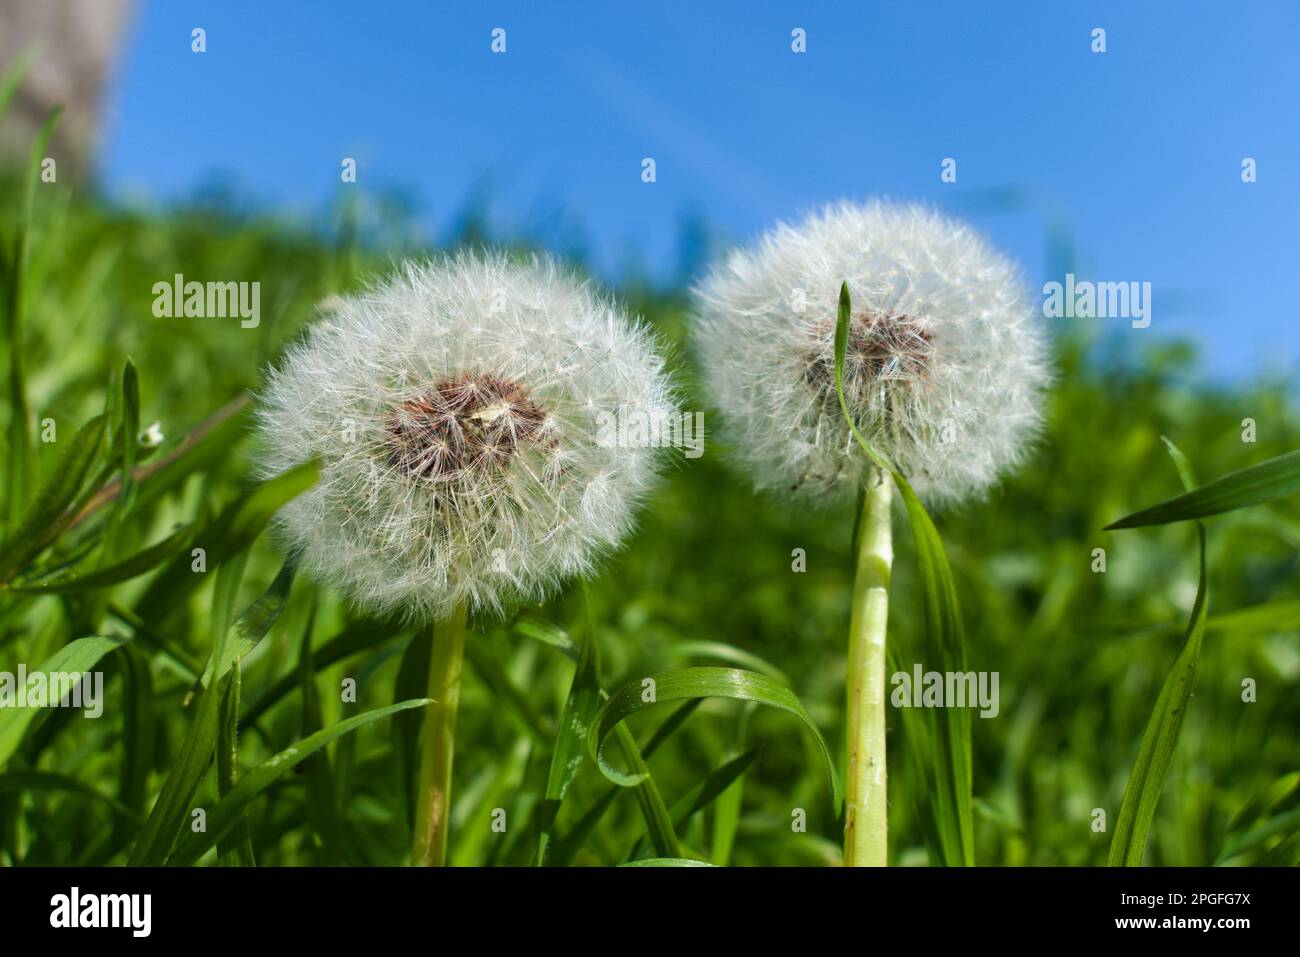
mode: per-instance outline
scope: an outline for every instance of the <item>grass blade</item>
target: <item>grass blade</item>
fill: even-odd
[[[281,507],[316,484],[319,476],[318,462],[312,460],[288,470],[263,483],[246,496],[228,506],[195,537],[193,545],[205,549],[207,566],[211,568],[247,547],[258,537]],[[141,610],[175,606],[179,595],[187,594],[201,583],[203,576],[194,574],[191,568],[191,555],[187,552],[176,558],[150,585],[135,607]]]
[[[645,701],[643,683],[639,681],[629,683],[614,693],[599,712],[588,736],[589,752],[607,778],[625,787],[637,785],[643,779],[637,769],[630,773],[617,770],[609,764],[604,753],[604,739],[630,715],[669,701],[716,697],[755,702],[793,714],[811,731],[825,759],[835,804],[838,810],[840,799],[839,785],[830,751],[811,717],[792,691],[769,676],[736,669],[716,667],[694,667],[652,675],[654,686],[653,700]]]
[[[675,828],[681,827],[695,814],[707,807],[736,784],[757,758],[760,751],[756,748],[743,753],[712,770],[669,809],[669,816]],[[635,858],[644,850],[644,838],[628,857]]]
[[[124,643],[124,639],[104,636],[94,636],[76,640],[61,648],[35,670],[46,675],[64,673],[84,673],[90,671],[103,656]],[[4,766],[17,749],[27,729],[39,724],[51,714],[52,708],[29,706],[25,707],[7,706],[0,709],[0,767]]]
[[[302,761],[307,792],[308,816],[320,841],[318,864],[325,866],[336,866],[339,862],[342,828],[339,812],[337,786],[327,750],[323,749]],[[301,641],[299,661],[299,679],[301,684],[302,734],[307,737],[321,730],[324,725],[321,701],[315,679],[316,674],[312,656],[311,639],[315,614],[314,607]]]
[[[1204,526],[1197,521],[1199,577],[1197,591],[1184,644],[1162,686],[1139,746],[1137,757],[1126,786],[1108,856],[1109,866],[1141,866],[1150,827],[1181,737],[1205,633],[1207,604],[1206,539]],[[1165,439],[1185,485],[1190,489],[1196,485],[1184,455]]]
[[[1171,523],[1203,518],[1251,506],[1300,492],[1300,449],[1223,476],[1208,483],[1192,488],[1180,495],[1120,519],[1106,526],[1105,531]]]
[[[229,628],[226,640],[222,642],[221,659],[215,670],[215,680],[220,680],[236,661],[243,659],[259,644],[280,616],[286,605],[291,591],[295,573],[294,563],[291,558],[285,562],[267,590],[252,603]],[[214,679],[214,660],[209,658],[201,680],[202,686],[209,686]]]
[[[184,526],[162,540],[116,563],[81,574],[64,575],[37,581],[11,585],[0,585],[0,590],[32,594],[68,594],[92,590],[126,581],[146,573],[177,552],[194,534],[194,526]]]
[[[601,702],[599,651],[594,633],[589,628],[559,723],[543,801],[539,810],[540,828],[538,865],[544,864],[556,815],[584,759],[583,747]]]
[[[210,847],[236,825],[251,802],[276,780],[311,755],[343,735],[393,714],[410,709],[424,707],[431,703],[430,699],[414,699],[370,711],[343,721],[309,736],[280,752],[243,776],[227,795],[214,806],[208,815],[206,832],[186,833],[167,862],[173,865],[188,865],[193,863]]]
[[[605,814],[625,788],[614,784],[586,811],[575,825],[556,843],[551,857],[552,865],[567,865],[580,848],[584,845]],[[642,759],[647,760],[683,725],[685,721],[704,702],[704,698],[695,698],[687,701],[676,709],[655,731],[641,750]],[[608,700],[608,695],[602,695],[602,700]]]
[[[364,620],[348,626],[320,647],[314,650],[313,658],[318,669],[327,667],[359,652],[395,639],[396,635],[389,623],[373,620]],[[282,699],[300,687],[297,672],[282,677],[260,695],[248,709],[243,719],[245,724],[251,725]]]
[[[55,469],[19,524],[8,538],[0,562],[0,582],[7,582],[55,540],[72,519],[68,509],[78,495],[94,462],[101,453],[107,425],[107,416],[99,415],[82,427],[76,434]]]
[[[218,791],[221,798],[226,797],[239,779],[238,752],[238,714],[242,679],[240,666],[237,661],[232,668],[221,708],[216,756]],[[241,816],[230,834],[219,843],[219,860],[223,866],[256,866],[247,819]]]
[[[659,857],[628,862],[619,866],[626,867],[714,867],[711,863],[692,859]]]
[[[3,75],[0,79],[0,120],[3,120],[14,95],[24,79],[36,57],[35,50],[28,48],[19,53],[6,68]]]
[[[60,791],[92,798],[102,803],[119,818],[129,823],[139,824],[141,820],[136,813],[112,797],[96,790],[91,786],[71,776],[49,771],[24,769],[0,773],[0,794],[45,790]]]
[[[190,803],[210,765],[218,733],[221,700],[225,688],[219,683],[202,692],[194,718],[172,771],[168,776],[141,833],[137,838],[128,861],[128,866],[159,866],[165,862],[190,807]]]
[[[621,722],[613,729],[625,761],[631,766],[635,792],[651,842],[658,854],[665,857],[680,857],[682,853],[671,818],[661,794],[629,729]]]
[[[123,731],[123,760],[118,799],[139,820],[135,828],[128,830],[123,822],[119,822],[113,835],[112,846],[115,852],[126,846],[134,829],[143,824],[147,795],[148,778],[154,759],[155,728],[153,711],[154,687],[147,657],[132,642],[119,647],[118,656],[122,663],[124,724]]]

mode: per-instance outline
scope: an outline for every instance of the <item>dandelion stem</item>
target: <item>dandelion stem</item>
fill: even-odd
[[[887,862],[887,835],[885,702],[888,593],[893,558],[890,508],[892,479],[878,469],[873,469],[863,499],[859,526],[850,628],[847,692],[847,743],[844,866],[885,866]]]
[[[466,623],[466,610],[462,604],[448,618],[429,627],[430,655],[427,695],[434,702],[426,707],[422,733],[416,810],[412,849],[412,863],[416,866],[444,866],[446,858],[448,822],[454,750],[454,740]]]

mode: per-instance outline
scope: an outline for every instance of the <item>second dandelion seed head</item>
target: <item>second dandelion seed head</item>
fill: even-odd
[[[1039,427],[1041,394],[1047,382],[1046,343],[1013,265],[966,226],[919,207],[875,203],[831,206],[800,224],[772,229],[755,248],[733,253],[696,288],[695,344],[705,367],[704,386],[721,412],[734,452],[759,487],[825,502],[855,495],[871,469],[843,419],[835,389],[834,348],[839,290],[847,282],[852,302],[844,370],[844,397],[855,423],[873,445],[905,473],[922,496],[935,504],[956,501],[980,492],[1020,459]]]

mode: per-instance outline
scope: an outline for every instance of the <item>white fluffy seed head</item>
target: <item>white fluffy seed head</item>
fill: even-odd
[[[279,524],[304,569],[368,609],[417,621],[444,618],[463,602],[473,610],[501,613],[514,603],[539,599],[565,578],[589,573],[599,556],[616,546],[632,527],[634,511],[658,472],[656,451],[648,447],[617,447],[601,437],[600,415],[667,416],[675,411],[665,371],[650,334],[609,300],[544,258],[519,265],[499,255],[464,255],[403,267],[396,276],[362,294],[333,299],[322,320],[269,377],[259,408],[261,469],[268,476],[313,457],[320,458],[321,481],[281,510]]]
[[[834,341],[840,287],[847,280],[853,304],[843,383],[847,405],[862,433],[907,476],[920,496],[938,505],[977,495],[1019,460],[1040,426],[1042,393],[1049,380],[1045,338],[1014,267],[966,226],[919,207],[879,203],[831,206],[797,226],[782,225],[767,233],[755,248],[733,252],[695,289],[694,340],[712,402],[724,416],[724,432],[756,486],[826,503],[855,495],[869,473],[869,463],[848,430],[834,390]]]

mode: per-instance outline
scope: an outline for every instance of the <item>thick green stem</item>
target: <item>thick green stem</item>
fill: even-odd
[[[427,631],[431,645],[427,695],[434,702],[426,707],[422,733],[416,810],[412,849],[412,863],[416,866],[443,866],[446,859],[455,729],[466,626],[466,611],[462,606],[447,619],[437,623]]]
[[[887,862],[886,740],[886,636],[889,586],[893,556],[890,507],[892,479],[876,469],[864,494],[859,529],[850,628],[847,692],[847,743],[844,866],[885,866]]]

